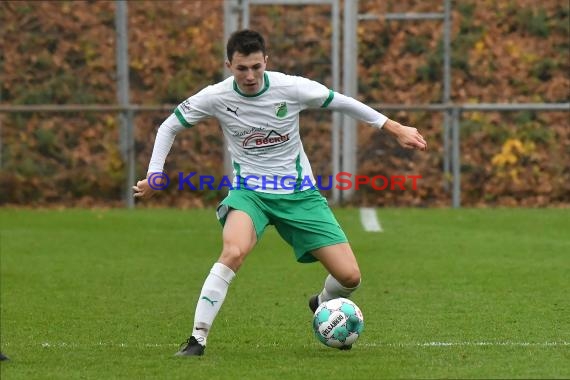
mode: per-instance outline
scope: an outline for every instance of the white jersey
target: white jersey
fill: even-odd
[[[328,108],[340,111],[376,127],[381,128],[387,117],[354,99],[330,90],[322,84],[302,77],[292,76],[277,72],[265,71],[262,88],[257,94],[251,95],[242,93],[232,77],[203,89],[180,104],[169,118],[159,127],[148,172],[161,172],[167,155],[176,134],[182,129],[191,127],[203,119],[211,117],[217,118],[228,144],[234,170],[233,188],[247,188],[252,190],[270,193],[290,193],[301,190],[306,190],[316,184],[310,164],[304,151],[299,132],[299,113],[306,108]]]
[[[333,92],[320,83],[301,77],[266,71],[261,91],[254,95],[248,95],[241,92],[232,77],[214,85],[209,86],[180,104],[175,111],[176,116],[182,125],[189,127],[207,117],[214,117],[219,121],[228,144],[234,170],[234,187],[238,186],[238,178],[245,180],[248,188],[270,193],[290,193],[294,191],[294,182],[300,189],[300,184],[305,181],[304,191],[308,188],[307,183],[315,184],[311,167],[302,145],[299,130],[299,113],[306,108],[326,107],[334,96]]]

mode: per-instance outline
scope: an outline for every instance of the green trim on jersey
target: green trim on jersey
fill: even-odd
[[[236,173],[237,183],[236,182],[237,188],[247,188],[245,179],[242,177],[241,176],[241,167],[239,163],[235,162],[233,162],[233,166]]]
[[[191,128],[193,125],[187,122],[182,114],[177,107],[174,111],[174,113],[177,118],[182,125],[186,128]]]
[[[241,92],[237,84],[234,79],[233,85],[233,89],[240,95],[246,97],[256,97],[261,95],[268,90],[269,86],[269,79],[268,75],[264,71],[264,86],[258,93],[254,94],[246,94]]]
[[[302,183],[302,167],[300,163],[300,153],[297,157],[296,162],[297,179],[296,180],[295,190],[293,191],[297,192],[300,191]]]
[[[236,173],[236,178],[241,179],[241,167],[239,163],[235,162],[233,162],[233,166]],[[243,184],[239,183],[238,186],[242,185]]]
[[[334,92],[331,88],[329,91],[329,95],[327,99],[325,101],[321,107],[322,108],[326,108],[330,104],[334,97]]]

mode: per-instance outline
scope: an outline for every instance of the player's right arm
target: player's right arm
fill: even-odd
[[[174,113],[173,113],[164,121],[158,129],[146,178],[138,181],[135,187],[133,185],[134,197],[136,198],[147,199],[153,196],[156,190],[156,186],[151,187],[149,183],[149,177],[163,172],[164,163],[176,136],[179,132],[185,129]],[[155,176],[154,180],[157,185],[162,185],[162,179]]]
[[[135,198],[147,199],[153,196],[162,183],[163,179],[161,177],[166,159],[176,136],[181,131],[191,127],[201,120],[210,116],[209,107],[210,100],[208,96],[208,87],[195,95],[187,99],[179,105],[169,117],[162,123],[157,132],[152,154],[147,172],[146,178],[138,181],[136,185],[132,187]]]

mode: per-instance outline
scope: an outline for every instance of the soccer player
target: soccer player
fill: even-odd
[[[329,273],[325,280],[323,290],[309,299],[309,307],[313,313],[321,302],[340,297],[349,297],[360,285],[361,275],[357,261],[344,233],[324,198],[317,189],[306,186],[306,178],[315,183],[312,171],[300,139],[299,124],[299,113],[306,108],[320,108],[340,111],[379,129],[383,128],[394,137],[401,146],[410,149],[427,150],[427,143],[416,128],[404,126],[356,100],[329,89],[320,83],[304,78],[266,70],[267,58],[264,39],[257,31],[241,30],[232,34],[227,43],[227,66],[233,75],[222,82],[207,87],[182,102],[161,125],[158,130],[146,178],[138,182],[133,188],[135,197],[143,199],[151,197],[155,191],[148,179],[155,173],[161,173],[176,134],[209,117],[218,119],[228,144],[234,170],[234,180],[228,195],[217,208],[217,216],[222,226],[223,247],[219,258],[206,278],[197,302],[192,333],[176,354],[178,356],[197,356],[204,354],[209,332],[226,296],[230,284],[246,257],[252,250],[268,225],[274,225],[281,237],[292,246],[297,260],[302,263],[319,261]]]

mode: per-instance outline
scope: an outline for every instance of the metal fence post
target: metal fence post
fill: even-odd
[[[340,92],[340,31],[340,8],[338,0],[334,0],[332,3],[332,8],[331,12],[332,16],[332,60],[333,90]],[[335,111],[332,116],[332,150],[331,154],[332,162],[332,175],[335,176],[340,170],[340,138],[342,119],[342,114]],[[341,198],[340,190],[335,186],[332,190],[332,203],[337,204],[340,202]]]
[[[452,110],[446,110],[443,114],[443,152],[443,188],[447,193],[450,189],[450,171],[451,166],[450,161],[451,151],[450,134],[451,130],[450,126],[452,122]]]
[[[358,54],[357,35],[358,13],[358,0],[344,2],[343,59],[343,65],[344,69],[343,76],[343,90],[345,95],[356,98],[358,86],[357,77]],[[343,119],[342,134],[343,138],[342,145],[342,171],[356,175],[356,157],[357,137],[356,130],[357,122],[351,117],[347,115],[343,115]],[[351,188],[344,191],[342,195],[343,200],[350,200],[353,194],[354,190]]]
[[[128,18],[127,1],[117,0],[116,5],[115,22],[117,38],[116,51],[117,77],[118,86],[117,90],[118,102],[120,106],[125,107],[120,114],[120,146],[123,159],[126,165],[125,170],[125,180],[123,192],[123,198],[127,208],[134,208],[134,199],[131,188],[135,183],[135,162],[134,141],[133,120],[134,111],[130,108],[129,87],[128,28]]]
[[[461,181],[460,174],[461,176],[460,143],[460,118],[461,112],[459,107],[454,107],[452,113],[452,159],[453,181],[453,185],[452,202],[453,208],[461,208]]]
[[[443,36],[443,95],[442,100],[444,104],[451,104],[451,0],[444,0],[444,13]],[[443,159],[444,183],[443,181],[444,190],[449,191],[450,155],[449,137],[451,117],[451,110],[448,109],[444,114],[443,141]]]

